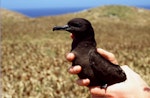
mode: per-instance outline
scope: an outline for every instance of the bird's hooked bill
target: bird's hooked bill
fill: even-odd
[[[57,26],[53,27],[53,31],[58,30],[66,30],[66,32],[69,28],[69,26],[67,25],[63,26]]]

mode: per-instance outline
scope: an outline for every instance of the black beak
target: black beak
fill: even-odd
[[[64,30],[68,31],[69,30],[69,26],[67,25],[63,26],[55,26],[53,29],[53,31],[58,30]]]

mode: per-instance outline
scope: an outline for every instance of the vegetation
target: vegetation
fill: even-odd
[[[120,64],[121,65],[128,65],[135,71],[150,85],[150,78],[149,80],[150,72],[150,11],[136,8],[132,7],[120,6],[105,6],[103,7],[90,9],[88,10],[76,13],[58,16],[31,18],[7,10],[1,9],[2,15],[2,40],[1,44],[2,54],[2,67],[1,65],[3,91],[2,98],[90,98],[90,96],[87,87],[80,87],[74,82],[79,77],[72,75],[70,75],[67,71],[71,64],[65,58],[65,54],[70,51],[71,40],[68,33],[64,32],[53,32],[52,27],[56,25],[64,25],[69,20],[75,17],[82,17],[87,19],[91,21],[95,30],[98,47],[100,47],[114,53]]]

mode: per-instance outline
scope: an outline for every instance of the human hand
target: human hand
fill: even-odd
[[[89,90],[91,94],[92,98],[150,98],[150,89],[143,79],[136,73],[129,68],[128,66],[124,65],[125,66],[121,66],[121,67],[125,72],[127,76],[127,80],[124,82],[119,83],[112,85],[108,87],[106,93],[104,89],[102,89],[98,86],[93,87],[89,87]],[[103,56],[110,61],[115,64],[118,64],[117,60],[116,60],[114,55],[111,53],[99,48],[99,49],[96,50]],[[73,66],[69,68],[69,73],[74,74],[79,74],[82,69],[80,65],[76,65],[78,66]],[[83,86],[88,86],[90,82],[90,80],[88,79],[78,79],[77,82],[78,85]],[[72,53],[69,53],[66,57],[68,61],[72,61],[75,57],[76,56]]]

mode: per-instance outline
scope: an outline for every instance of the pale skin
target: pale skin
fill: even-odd
[[[104,91],[106,90],[102,89],[98,86],[92,87],[88,87],[92,98],[150,98],[150,88],[142,78],[136,73],[127,66],[125,65],[120,67],[125,71],[125,72],[127,76],[127,80],[124,82],[119,83],[112,85],[107,88],[106,92]],[[111,53],[105,50],[98,48],[97,50],[100,54],[111,62],[115,64],[119,64],[118,63],[114,55],[114,54]],[[75,74],[75,75],[79,73],[82,69],[80,65],[75,65],[77,66],[71,66],[68,71],[70,72],[68,73]],[[80,86],[88,86],[90,82],[90,80],[88,79],[79,79],[75,82]],[[68,53],[66,57],[67,60],[71,62],[72,61],[74,60],[75,56],[73,53]]]

